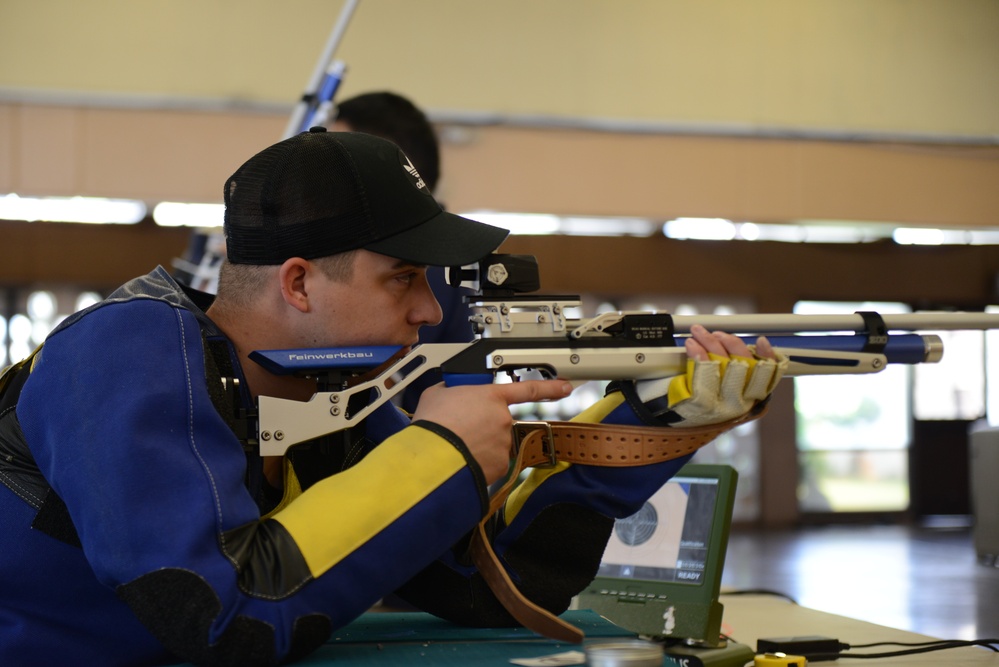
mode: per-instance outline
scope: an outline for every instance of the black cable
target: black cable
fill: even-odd
[[[976,646],[986,647],[995,652],[999,652],[999,648],[994,645],[999,644],[999,639],[978,639],[974,640],[940,640],[936,642],[909,643],[899,642],[886,642],[855,646],[845,645],[848,649],[882,645],[910,645],[918,647],[905,650],[876,653],[855,653],[847,652],[807,655],[808,660],[818,661],[833,660],[843,657],[862,659],[874,659],[910,655],[957,648]]]
[[[963,641],[979,642],[995,651],[999,650],[990,645],[997,643],[997,640],[989,639],[967,640],[949,640],[940,639],[936,640],[923,642],[900,642],[896,641],[869,643],[870,644],[855,644],[847,646],[852,649],[863,648],[870,648],[880,646],[909,646],[913,647],[928,646]]]
[[[722,591],[719,595],[767,595],[782,598],[796,605],[799,604],[794,598],[784,593],[768,589],[739,589],[741,590],[727,591]]]

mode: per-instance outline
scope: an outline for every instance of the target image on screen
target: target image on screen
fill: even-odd
[[[666,484],[634,515],[616,521],[612,535],[605,550],[598,575],[692,584],[697,585],[703,583],[709,552],[712,525],[718,493],[718,478],[675,477]]]

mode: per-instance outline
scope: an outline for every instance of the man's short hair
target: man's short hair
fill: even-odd
[[[249,306],[261,295],[265,292],[268,281],[273,279],[275,267],[254,265],[234,264],[224,259],[219,268],[219,277],[217,291],[216,304],[241,308]]]
[[[440,175],[439,145],[435,131],[425,114],[408,99],[395,93],[383,91],[362,94],[337,103],[337,120],[345,122],[353,130],[385,138],[399,146],[413,162],[426,183],[431,192],[435,191]]]
[[[275,267],[254,265],[234,264],[225,260],[221,263],[217,297],[218,301],[230,306],[241,307],[249,306],[259,295],[263,294],[269,281],[274,279]],[[356,251],[347,251],[333,255],[309,260],[317,266],[324,275],[336,282],[348,282],[352,277]]]

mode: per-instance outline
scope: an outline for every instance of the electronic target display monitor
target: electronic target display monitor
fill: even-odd
[[[632,516],[616,521],[596,578],[579,597],[579,608],[591,608],[616,624],[637,633],[661,639],[674,639],[692,645],[715,646],[719,643],[722,608],[718,598],[734,503],[737,474],[731,466],[687,464]]]

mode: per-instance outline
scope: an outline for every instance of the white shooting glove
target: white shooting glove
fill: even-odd
[[[777,353],[777,359],[755,357],[755,347],[750,346],[755,358],[709,354],[709,361],[688,360],[687,371],[684,375],[637,382],[636,389],[639,399],[644,403],[652,402],[661,404],[664,397],[668,410],[658,415],[670,422],[673,427],[688,427],[717,424],[742,416],[771,394],[788,367],[787,357]]]

